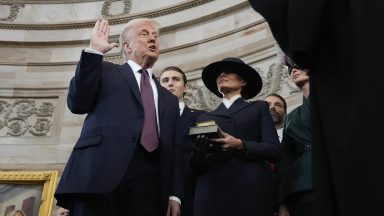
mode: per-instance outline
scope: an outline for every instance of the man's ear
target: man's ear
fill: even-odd
[[[188,84],[184,84],[185,89],[184,93],[186,93],[189,89],[189,85]]]
[[[132,49],[130,48],[132,47],[130,47],[128,42],[124,42],[123,46],[124,50],[126,53],[130,53]]]

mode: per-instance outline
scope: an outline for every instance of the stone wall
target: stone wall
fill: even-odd
[[[301,103],[301,95],[290,80],[284,66],[280,64],[279,50],[265,20],[251,8],[247,0],[172,0],[160,1],[140,0],[86,1],[66,0],[62,1],[46,0],[27,0],[9,1],[1,0],[0,5],[0,162],[0,170],[62,170],[79,135],[85,116],[71,114],[66,106],[66,97],[69,80],[72,76],[81,51],[89,45],[89,35],[95,21],[104,18],[108,18],[111,24],[111,41],[116,41],[126,22],[135,17],[150,17],[157,20],[161,27],[161,52],[160,57],[154,68],[157,75],[163,67],[174,65],[186,70],[191,89],[187,96],[187,103],[192,107],[212,111],[220,101],[204,87],[201,80],[201,71],[207,64],[230,56],[240,58],[259,71],[264,83],[261,93],[251,100],[262,99],[269,93],[278,93],[287,98],[289,110]],[[105,60],[118,63],[122,63],[118,48],[105,55]]]

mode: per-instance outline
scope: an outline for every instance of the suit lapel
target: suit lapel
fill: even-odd
[[[186,128],[188,124],[189,126],[190,124],[188,123],[192,120],[193,120],[194,115],[193,114],[191,109],[187,106],[185,106],[182,114],[180,118],[181,118],[182,126],[181,124],[182,128]]]
[[[229,113],[233,114],[240,111],[241,110],[247,107],[253,103],[248,102],[247,103],[244,99],[240,98],[238,99],[231,105],[229,109],[228,108]]]
[[[231,114],[230,113],[223,103],[221,103],[217,109],[211,112],[207,113],[207,115],[223,116],[229,118],[231,117]]]
[[[152,79],[153,79],[156,85],[158,93],[158,109],[159,121],[163,114],[166,106],[165,102],[166,103],[165,99],[164,90],[166,91],[160,84],[157,79],[154,78],[154,75],[152,75]]]
[[[135,97],[140,104],[142,104],[141,99],[139,87],[135,77],[131,68],[128,63],[124,63],[126,64],[120,65],[119,70],[119,71],[122,75],[127,83],[129,87],[132,91]]]

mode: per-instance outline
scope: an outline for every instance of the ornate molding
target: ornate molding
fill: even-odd
[[[131,0],[122,0],[124,1],[118,0],[108,0],[103,3],[101,13],[104,19],[105,18],[110,18],[119,16],[126,15],[130,13],[132,4]],[[111,14],[110,11],[110,7],[113,2],[122,2],[124,6],[123,12],[119,14]]]
[[[198,6],[214,1],[215,0],[193,0],[170,7],[165,8],[145,13],[136,14],[136,15],[123,16],[119,16],[109,19],[109,24],[114,25],[126,23],[132,19],[142,17],[154,18],[174,13],[182,11]],[[78,23],[70,23],[40,24],[14,24],[0,23],[0,29],[25,30],[65,30],[70,29],[91,28],[94,26],[95,20],[91,21]]]
[[[1,172],[0,177],[0,181],[9,181],[13,182],[18,181],[48,181],[52,179],[53,177],[57,178],[57,171],[9,171],[5,172]]]
[[[190,82],[188,82],[189,88],[189,90],[185,96],[185,103],[190,107],[196,109],[208,111],[211,111],[217,108],[222,99],[218,97],[209,91],[204,85],[201,79]]]
[[[25,4],[67,4],[80,3],[93,2],[97,2],[101,0],[0,0],[0,4],[8,4],[12,3]]]
[[[0,4],[0,6],[9,6],[9,13],[8,17],[0,17],[0,22],[12,22],[16,19],[19,12],[21,8],[25,6],[24,4],[17,4],[13,2],[14,3],[4,4]]]
[[[47,98],[29,98],[25,99],[15,98],[0,98],[0,137],[16,137],[51,136],[54,117],[53,116],[57,102],[57,99]]]
[[[230,35],[238,33],[259,25],[266,23],[265,20],[261,20],[255,22],[224,33],[216,35],[211,37],[189,43],[160,50],[160,54],[170,52],[187,48],[196,46],[225,37]],[[49,66],[76,65],[78,61],[74,61],[70,62],[32,62],[28,63],[18,62],[0,62],[0,65],[26,66]],[[124,60],[119,52],[115,52],[117,53],[106,54],[103,59],[106,61],[112,62],[117,64],[121,64]],[[118,42],[118,36],[111,36],[109,41]],[[32,43],[35,44],[37,43]]]

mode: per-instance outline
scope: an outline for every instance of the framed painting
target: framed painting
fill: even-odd
[[[53,195],[55,190],[58,177],[58,171],[0,171],[0,216],[51,216],[54,199]]]

